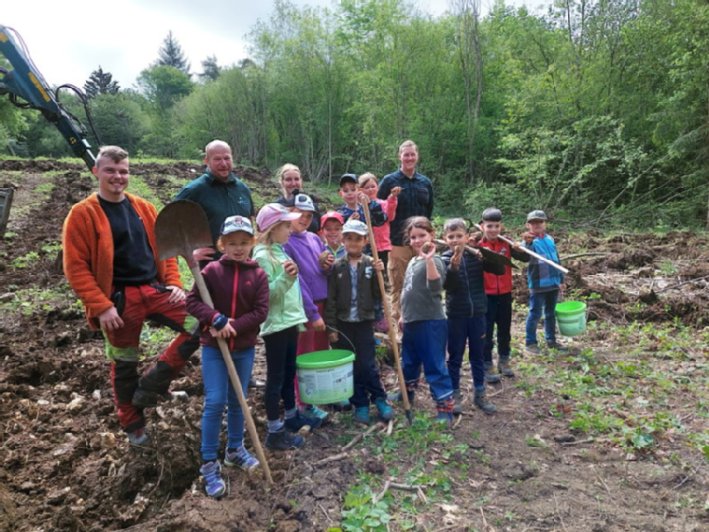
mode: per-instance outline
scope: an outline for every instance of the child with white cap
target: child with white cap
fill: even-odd
[[[363,252],[368,242],[368,227],[362,222],[351,218],[343,225],[343,241],[347,255],[336,261],[328,283],[328,295],[325,313],[327,324],[337,331],[330,333],[330,339],[335,347],[354,351],[356,356],[354,363],[354,393],[350,401],[355,408],[354,415],[355,421],[366,424],[370,421],[370,402],[375,404],[380,418],[387,421],[393,417],[393,411],[387,400],[386,393],[383,388],[375,356],[374,322],[376,305],[382,299],[375,271],[383,271],[384,267],[381,259],[375,260]]]
[[[199,471],[204,478],[207,495],[220,498],[226,490],[218,458],[220,434],[224,411],[227,404],[227,441],[223,464],[229,466],[237,466],[249,472],[260,464],[243,445],[244,416],[234,390],[230,383],[227,369],[216,340],[221,337],[226,341],[240,381],[247,384],[251,376],[255,353],[255,345],[261,323],[265,322],[269,308],[269,289],[266,275],[256,262],[248,257],[255,242],[253,226],[248,218],[241,216],[229,216],[222,225],[216,246],[222,254],[219,260],[208,263],[201,272],[214,304],[213,308],[203,302],[196,285],[187,296],[187,310],[200,321],[201,328],[202,362],[201,366],[204,386],[204,407],[201,424],[202,438],[200,451],[203,463]]]
[[[327,249],[324,243],[315,234],[308,231],[315,212],[314,202],[307,194],[297,193],[288,204],[292,213],[300,215],[292,221],[290,236],[283,249],[297,264],[304,309],[307,317],[306,329],[300,333],[298,340],[297,355],[329,349],[329,344],[323,317],[328,283],[327,277],[335,258]],[[296,396],[302,413],[307,417],[316,417],[324,422],[328,416],[327,412],[313,405],[306,405],[300,402],[297,387]]]

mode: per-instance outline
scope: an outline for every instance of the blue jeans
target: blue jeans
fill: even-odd
[[[497,347],[498,355],[500,360],[506,360],[510,358],[510,353],[512,306],[512,293],[497,295],[487,295],[488,307],[486,319],[487,325],[484,352],[484,360],[487,365],[492,365],[492,353],[495,341],[495,326],[497,326]]]
[[[526,322],[526,345],[537,344],[536,329],[543,312],[544,318],[544,332],[546,343],[552,343],[556,341],[555,332],[556,323],[555,318],[555,308],[559,292],[559,289],[537,293],[530,293],[529,300],[529,311]]]
[[[447,364],[453,389],[457,391],[460,387],[460,372],[467,342],[474,386],[478,390],[485,390],[483,349],[485,338],[486,321],[485,315],[465,318],[448,318],[448,360]]]
[[[402,341],[402,367],[407,388],[416,388],[419,379],[422,365],[426,379],[429,385],[432,398],[437,402],[444,400],[452,396],[453,391],[446,361],[447,320],[427,320],[405,323]]]
[[[217,460],[219,445],[219,438],[224,410],[227,404],[227,448],[234,449],[243,446],[244,416],[229,377],[225,362],[218,347],[202,346],[202,371],[204,387],[204,408],[202,418],[202,439],[200,451],[203,461]],[[255,350],[253,347],[245,350],[232,352],[231,357],[242,385],[245,398],[254,362]]]

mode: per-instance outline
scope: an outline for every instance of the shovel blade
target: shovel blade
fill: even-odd
[[[476,248],[482,253],[484,260],[488,261],[494,264],[503,265],[507,265],[512,266],[512,261],[507,257],[484,247],[480,247]]]
[[[200,205],[188,200],[179,200],[166,205],[160,212],[156,220],[155,231],[159,258],[163,260],[177,256],[183,256],[191,267],[195,265],[191,254],[195,249],[212,246],[213,242],[206,214]]]

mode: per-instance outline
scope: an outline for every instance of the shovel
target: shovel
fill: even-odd
[[[390,302],[386,294],[384,279],[382,271],[376,270],[377,277],[386,318],[389,324],[388,332],[390,341],[394,354],[395,363],[404,409],[409,425],[412,425],[413,420],[411,407],[406,388],[400,357],[398,344],[396,336],[395,328],[399,325],[392,323],[392,316]],[[372,253],[372,256],[375,261],[379,260],[371,222],[371,217],[369,207],[367,202],[362,202],[362,206],[364,212],[369,235],[369,241]]]
[[[200,205],[194,202],[186,200],[180,200],[169,204],[162,209],[156,220],[155,231],[159,256],[161,260],[177,256],[183,256],[189,266],[202,299],[206,304],[213,308],[213,301],[202,276],[198,265],[193,256],[193,251],[198,248],[213,246],[213,242],[206,214]],[[245,418],[247,428],[259,460],[269,484],[273,484],[271,473],[249,408],[243,393],[243,389],[230,354],[226,341],[222,338],[216,338],[228,371],[229,376]]]
[[[470,252],[481,257],[481,259],[499,266],[514,266],[510,258],[495,252],[485,247],[473,247],[466,244],[465,249]],[[448,245],[445,241],[435,238],[434,243],[439,246],[448,247]]]
[[[525,247],[520,246],[519,249],[525,253],[550,266],[564,273],[564,274],[568,274],[569,270],[557,263],[544,257]],[[509,239],[498,234],[498,238],[512,246],[516,246],[516,243]],[[482,227],[478,224],[474,224],[475,227],[482,232],[483,231]]]

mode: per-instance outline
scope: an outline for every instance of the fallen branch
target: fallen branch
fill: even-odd
[[[709,278],[709,274],[705,276],[691,279],[680,282],[673,285],[669,285],[661,289],[658,289],[655,293],[659,293],[664,292],[671,289],[677,288],[684,285],[707,279]]]
[[[563,261],[566,261],[583,257],[592,256],[606,256],[612,254],[609,252],[585,252],[583,253],[579,253],[566,256],[559,258]]]
[[[384,497],[388,490],[391,484],[389,480],[388,479],[385,483],[383,488],[381,492],[373,497],[372,502],[375,505]]]
[[[345,451],[352,447],[367,436],[373,432],[379,427],[379,423],[375,423],[364,432],[359,434],[352,439],[348,444],[342,447],[342,451]]]
[[[456,419],[451,427],[455,429],[461,423],[463,416],[462,414],[456,416]]]
[[[314,463],[313,465],[320,465],[340,460],[349,456],[349,452],[342,452],[337,454],[326,457]]]
[[[585,444],[591,443],[595,441],[596,440],[592,437],[584,440],[573,441],[569,442],[560,442],[560,445],[565,446],[571,446]]]
[[[391,436],[391,435],[393,431],[394,424],[394,420],[392,419],[388,422],[386,434],[387,436]]]

